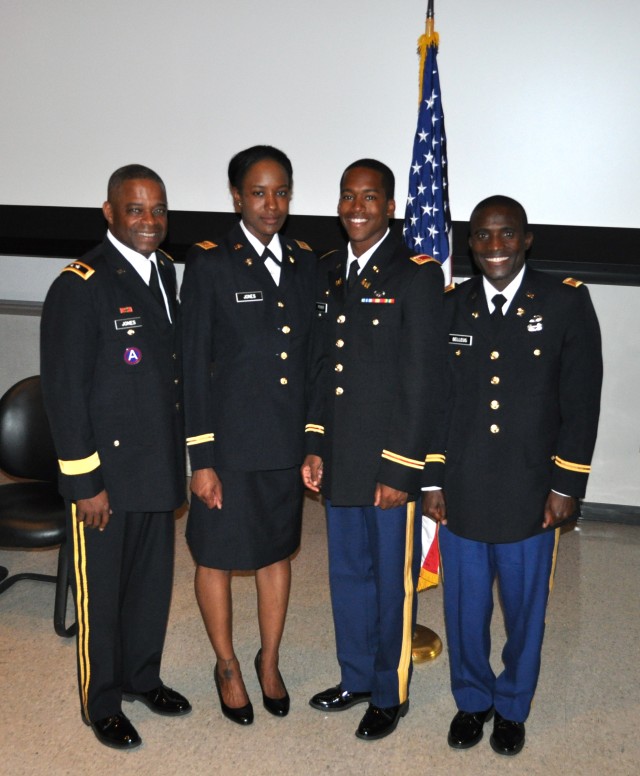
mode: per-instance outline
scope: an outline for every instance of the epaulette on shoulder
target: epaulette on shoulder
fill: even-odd
[[[336,253],[338,249],[334,249],[324,254],[320,257],[320,260],[322,260]]]
[[[570,277],[563,279],[563,283],[572,287],[577,288],[582,285],[583,285],[583,282]]]
[[[174,262],[174,260],[172,256],[165,251],[161,249],[159,249],[159,252],[163,254],[166,258],[172,262]]]
[[[311,251],[312,249],[306,242],[294,239],[294,241],[300,248],[304,250]]]
[[[436,259],[428,255],[424,254],[421,254],[410,257],[413,262],[420,265],[431,262],[440,263]]]
[[[89,265],[81,261],[74,261],[62,269],[60,273],[67,272],[74,273],[86,281],[95,273],[95,269]]]
[[[210,249],[218,247],[218,245],[217,244],[210,241],[202,241],[195,244],[199,247],[200,247],[205,250],[210,250]]]

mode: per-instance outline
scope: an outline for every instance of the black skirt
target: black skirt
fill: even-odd
[[[187,542],[197,564],[210,568],[228,570],[252,570],[267,566],[291,556],[300,545],[303,487],[298,466],[291,469],[250,472],[215,469],[223,486],[223,509],[208,509],[202,501],[192,494],[186,533]]]

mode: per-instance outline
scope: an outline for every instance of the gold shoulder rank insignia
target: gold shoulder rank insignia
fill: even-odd
[[[434,262],[439,263],[436,259],[428,255],[424,254],[419,254],[421,255],[416,255],[411,257],[411,261],[419,265],[430,262]]]
[[[204,241],[196,243],[197,246],[202,248],[205,250],[209,250],[213,248],[218,247],[217,244],[210,241]]]
[[[61,272],[71,272],[79,276],[84,280],[88,280],[95,273],[95,269],[81,261],[74,261],[65,267]]]
[[[320,258],[320,260],[322,260],[328,257],[337,252],[337,249],[335,249],[323,254]]]
[[[172,262],[174,262],[174,260],[172,256],[165,251],[161,249],[159,249],[159,252],[163,254],[166,258]]]
[[[310,251],[312,250],[311,248],[306,242],[294,239],[294,242],[302,249]]]
[[[569,285],[576,288],[584,284],[583,283],[583,282],[570,277],[569,277],[563,280],[563,284]]]

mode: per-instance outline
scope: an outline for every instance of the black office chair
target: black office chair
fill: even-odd
[[[65,627],[66,612],[69,581],[67,559],[65,504],[57,489],[57,459],[43,402],[39,375],[20,380],[0,398],[0,468],[11,476],[36,481],[0,484],[0,547],[24,550],[59,546],[57,576],[26,572],[8,576],[8,570],[0,565],[0,595],[16,582],[24,579],[55,582],[56,586],[54,610],[54,629],[59,636],[68,637],[74,635],[76,626]]]

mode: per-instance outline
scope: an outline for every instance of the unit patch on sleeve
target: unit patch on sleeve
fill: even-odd
[[[142,359],[142,355],[141,351],[137,348],[133,347],[129,347],[125,349],[123,357],[124,360],[127,365],[136,365],[140,363]]]

